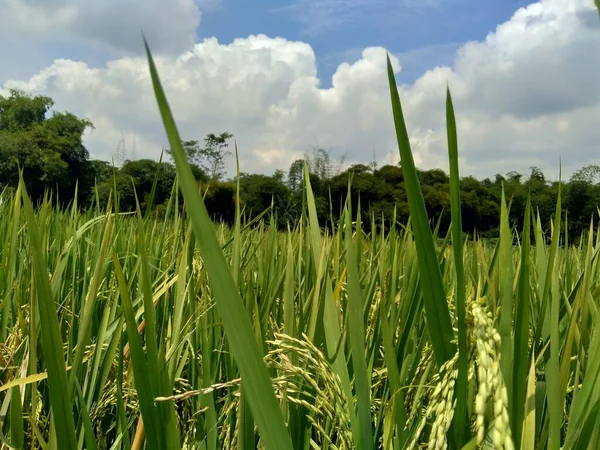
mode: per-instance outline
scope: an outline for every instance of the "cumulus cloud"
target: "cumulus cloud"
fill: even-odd
[[[130,0],[126,1],[114,0],[84,1],[78,0],[3,0],[0,4],[0,33],[8,35],[19,33],[29,36],[48,37],[59,40],[79,39],[101,44],[119,52],[138,53],[142,52],[141,37],[142,30],[153,41],[156,51],[180,52],[192,46],[201,15],[198,4],[193,0]],[[216,0],[203,0],[207,7],[217,5]]]
[[[431,68],[413,83],[399,87],[417,164],[422,168],[447,167],[445,124],[445,86],[450,85],[457,113],[462,173],[487,176],[536,165],[551,174],[557,173],[559,156],[563,156],[563,171],[567,173],[587,163],[598,162],[597,145],[600,140],[600,86],[593,79],[600,70],[600,60],[594,57],[600,41],[600,24],[592,4],[586,0],[544,0],[517,11],[513,17],[480,42],[469,42],[459,48],[453,65]],[[370,162],[375,153],[380,163],[398,161],[385,68],[385,49],[366,48],[355,61],[339,64],[329,88],[322,88],[317,74],[315,53],[307,43],[255,35],[223,45],[213,38],[193,45],[177,56],[167,53],[156,56],[159,72],[184,139],[200,139],[209,132],[232,131],[240,148],[243,172],[271,173],[278,168],[284,168],[314,145],[332,150],[333,156],[347,155],[347,162]],[[97,129],[85,140],[93,156],[108,159],[123,136],[130,146],[135,135],[137,157],[156,157],[166,141],[151,89],[146,62],[142,57],[123,57],[98,68],[71,60],[58,60],[28,80],[7,82],[4,88],[12,86],[53,96],[59,109],[68,109],[93,120]],[[392,56],[395,72],[401,71],[401,61]]]
[[[443,119],[435,110],[441,111],[440,94],[449,82],[457,108],[463,159],[469,171],[489,173],[496,170],[537,165],[557,171],[559,156],[563,155],[563,162],[570,170],[598,158],[593,142],[598,142],[600,128],[589,120],[600,111],[600,87],[597,82],[600,60],[594,57],[600,42],[600,24],[593,4],[584,0],[541,0],[517,11],[510,20],[500,26],[483,41],[467,43],[460,48],[453,67],[439,67],[427,72],[411,86],[404,87],[403,92],[414,125],[413,133],[424,137],[423,147],[436,154],[443,154],[445,142],[439,139],[443,132]]]
[[[272,130],[269,124],[270,108],[286,98],[291,86],[306,79],[316,84],[316,62],[314,53],[308,44],[261,36],[253,36],[237,40],[228,45],[220,45],[216,39],[208,39],[194,46],[192,50],[175,57],[167,55],[157,56],[156,61],[164,86],[184,139],[202,139],[207,133],[227,130],[234,133],[239,142],[243,160],[247,161],[246,171],[270,169],[301,155],[288,146],[283,136],[286,130]],[[93,68],[81,62],[59,60],[25,82],[13,81],[6,83],[5,88],[14,87],[30,92],[47,94],[54,98],[58,108],[72,110],[91,119],[97,128],[87,139],[87,144],[95,157],[108,158],[123,135],[130,144],[136,134],[136,155],[156,157],[166,142],[151,87],[146,59],[136,57],[129,57],[111,61],[103,68]]]

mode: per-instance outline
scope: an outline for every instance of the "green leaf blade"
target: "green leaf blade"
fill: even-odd
[[[274,393],[270,378],[254,335],[253,329],[219,244],[212,230],[212,224],[196,186],[189,164],[186,159],[179,134],[164,92],[147,42],[145,42],[151,77],[157,102],[169,141],[180,182],[180,188],[186,202],[194,232],[205,263],[212,290],[231,350],[238,365],[246,390],[247,397],[261,438],[266,448],[270,450],[292,450],[293,446]]]
[[[456,275],[456,292],[455,298],[456,322],[458,333],[458,370],[455,393],[456,403],[454,418],[457,445],[464,446],[470,438],[469,433],[469,424],[467,408],[467,374],[468,366],[466,316],[466,292],[464,275],[462,225],[459,170],[458,163],[458,141],[454,109],[449,87],[447,91],[446,108],[448,147],[450,166],[451,215],[452,237],[452,245]]]
[[[417,249],[419,267],[422,280],[421,284],[429,334],[437,362],[440,366],[453,357],[456,351],[453,341],[454,335],[444,287],[431,230],[428,220],[424,202],[412,154],[392,65],[388,54],[387,61],[387,66],[393,113],[396,132],[409,207]]]

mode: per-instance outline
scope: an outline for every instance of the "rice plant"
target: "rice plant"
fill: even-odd
[[[560,195],[551,227],[550,245],[539,218],[528,205],[522,231],[509,228],[509,199],[502,198],[500,237],[494,244],[477,238],[463,240],[460,210],[458,155],[459,145],[451,96],[447,93],[448,152],[451,171],[452,225],[449,235],[440,237],[427,218],[394,76],[388,59],[391,105],[410,210],[410,223],[381,228],[365,233],[348,202],[339,224],[321,231],[309,177],[305,175],[305,210],[300,221],[281,233],[267,210],[260,220],[247,224],[238,201],[234,227],[211,222],[184,154],[174,119],[149,50],[146,46],[155,95],[178,172],[178,180],[162,220],[150,213],[152,200],[134,214],[119,213],[118,191],[105,208],[98,205],[86,212],[56,208],[49,197],[34,209],[23,184],[3,197],[0,208],[0,448],[26,449],[411,449],[422,448],[575,449],[600,447],[600,341],[598,308],[600,295],[600,234],[591,221],[588,236],[577,245],[566,245]]]

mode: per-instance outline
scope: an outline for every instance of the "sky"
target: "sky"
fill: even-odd
[[[448,168],[445,114],[446,87],[450,87],[457,117],[461,174],[483,178],[514,171],[528,173],[533,165],[543,170],[549,179],[568,176],[582,166],[600,163],[600,20],[592,0],[317,0],[96,0],[0,0],[0,96],[12,88],[53,97],[56,111],[69,111],[91,120],[94,126],[83,138],[92,158],[108,160],[120,156],[116,147],[124,148],[128,159],[157,158],[168,143],[153,95],[141,33],[147,37],[182,138],[202,140],[206,134],[227,131],[235,135],[242,172],[271,174],[317,148],[327,149],[334,161],[343,160],[346,167],[356,163],[396,164],[399,159],[392,118],[386,69],[386,52],[391,56],[416,163],[421,169]],[[227,161],[230,176],[234,169],[233,157]]]

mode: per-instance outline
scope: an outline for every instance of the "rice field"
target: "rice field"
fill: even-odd
[[[234,227],[211,222],[187,164],[173,117],[148,50],[149,64],[157,101],[176,164],[183,206],[175,189],[163,220],[139,209],[137,214],[119,214],[117,194],[106,208],[59,210],[48,200],[34,208],[22,185],[0,202],[0,448],[5,449],[362,449],[600,449],[600,341],[598,308],[600,292],[600,234],[591,221],[589,231],[579,242],[568,242],[559,196],[552,224],[543,224],[528,206],[522,231],[511,229],[508,218],[510,199],[503,198],[499,241],[463,240],[460,216],[458,145],[451,96],[447,96],[448,150],[451,171],[452,225],[449,235],[440,237],[426,216],[393,73],[388,65],[392,109],[410,209],[410,223],[366,234],[360,224],[379,218],[354,216],[350,203],[334,229],[320,230],[310,183],[305,175],[305,208],[301,222],[280,233],[269,215],[247,224],[238,202]]]

